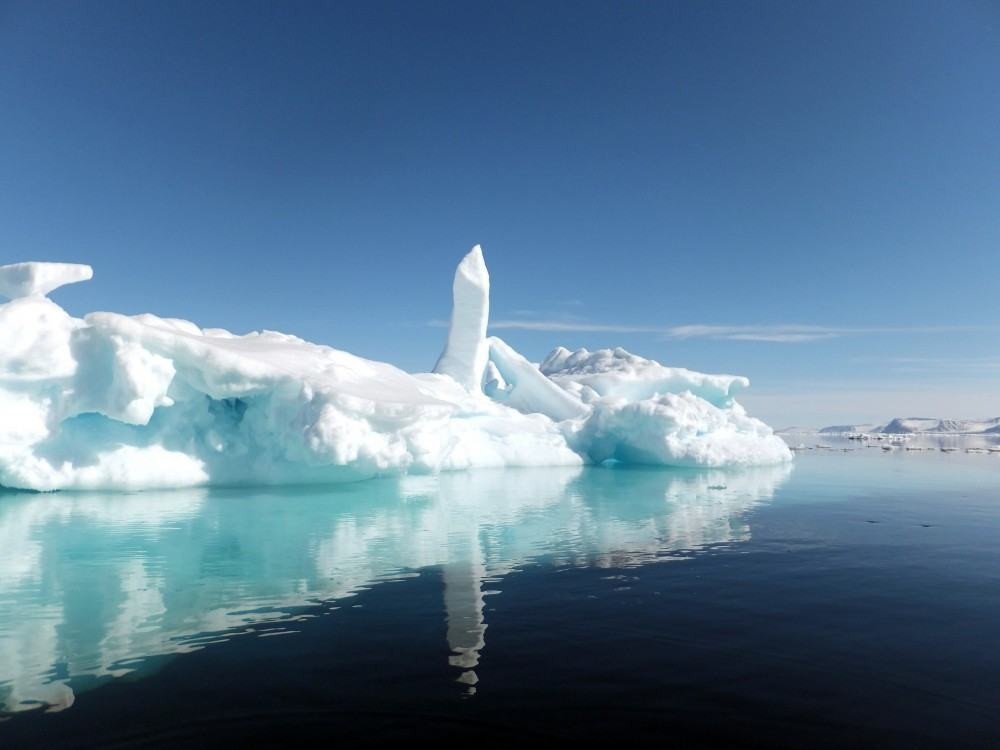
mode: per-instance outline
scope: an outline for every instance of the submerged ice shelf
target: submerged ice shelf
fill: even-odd
[[[607,460],[682,466],[760,465],[789,461],[791,452],[766,424],[748,416],[732,396],[749,382],[737,376],[709,375],[664,366],[619,349],[598,351],[555,349],[538,368],[497,337],[486,337],[489,309],[489,275],[478,245],[458,264],[453,289],[453,312],[446,346],[433,373],[415,374],[271,330],[238,336],[221,329],[204,329],[181,319],[99,313],[74,318],[45,296],[62,285],[91,278],[89,265],[24,263],[0,267],[0,293],[11,299],[0,307],[0,487],[29,489],[126,489],[244,483],[311,483],[360,479],[386,473],[433,472],[480,467],[579,465]]]

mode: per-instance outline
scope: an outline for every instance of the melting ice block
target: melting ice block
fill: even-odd
[[[92,267],[82,264],[40,262],[25,262],[0,266],[0,295],[13,299],[34,296],[44,296],[64,285],[89,280],[93,277]]]
[[[579,399],[548,378],[534,365],[499,338],[491,337],[489,343],[490,366],[501,378],[504,385],[490,395],[522,412],[543,414],[556,421],[584,417],[589,411],[588,407]]]
[[[609,459],[645,463],[708,466],[767,464],[789,460],[790,452],[765,424],[746,415],[732,395],[748,381],[735,376],[707,375],[665,366],[618,349],[593,352],[558,349],[538,368],[500,339],[487,338],[489,277],[478,245],[460,263],[453,283],[453,309],[446,347],[433,373],[416,374],[269,330],[240,336],[178,319],[96,312],[76,319],[43,295],[63,284],[91,278],[90,267],[65,264],[28,263],[0,268],[0,291],[12,300],[0,306],[0,486],[30,489],[130,489],[240,483],[314,483],[355,480],[387,473],[424,473],[480,467],[577,465]]]

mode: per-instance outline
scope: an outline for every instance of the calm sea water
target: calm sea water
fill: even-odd
[[[745,471],[691,471],[631,468],[512,470],[381,480],[329,488],[206,490],[125,494],[0,494],[0,747],[217,746],[237,742],[283,744],[315,737],[360,744],[424,738],[489,746],[518,741],[645,741],[686,746],[998,746],[1000,734],[1000,454],[860,450],[800,452],[793,466]]]

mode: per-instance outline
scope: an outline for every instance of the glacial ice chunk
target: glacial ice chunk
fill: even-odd
[[[590,461],[599,462],[611,459],[628,463],[691,466],[758,465],[787,461],[790,449],[766,424],[749,416],[733,397],[750,383],[742,376],[704,374],[681,368],[669,367],[618,348],[591,352],[584,348],[573,352],[559,346],[542,361],[540,372],[590,407],[587,418],[572,425],[567,431],[570,444]]]
[[[534,365],[499,338],[492,337],[488,338],[490,363],[505,382],[503,402],[523,413],[540,413],[556,421],[583,417],[589,410],[585,404],[547,377]]]
[[[594,403],[590,416],[579,425],[579,431],[570,436],[570,443],[591,462],[598,463],[610,459],[633,464],[684,466],[749,466],[777,464],[789,459],[789,449],[786,443],[761,421],[748,416],[742,406],[735,402],[726,407],[719,407],[689,391],[677,393],[661,393],[634,402],[619,398],[606,398]]]

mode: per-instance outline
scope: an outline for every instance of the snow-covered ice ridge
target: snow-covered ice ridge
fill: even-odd
[[[513,466],[576,465],[607,460],[681,466],[762,465],[790,460],[789,448],[763,422],[749,417],[732,396],[749,382],[743,377],[705,374],[664,366],[619,349],[598,351],[555,349],[538,368],[497,337],[488,337],[489,276],[478,245],[461,262],[455,275],[453,312],[446,346],[433,373],[416,374],[284,334],[264,330],[241,336],[178,319],[98,312],[76,319],[45,296],[62,285],[92,278],[88,265],[24,263],[0,267],[0,293],[11,300],[0,306],[0,486],[27,489],[131,489],[241,483],[313,483],[362,479],[380,474]]]

